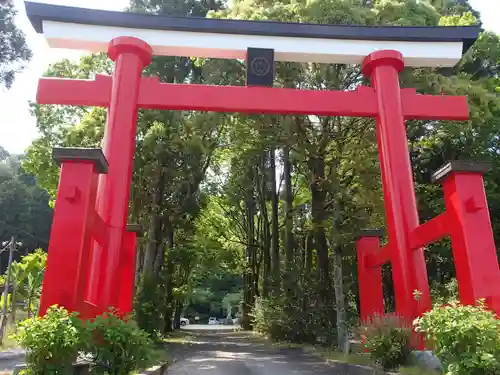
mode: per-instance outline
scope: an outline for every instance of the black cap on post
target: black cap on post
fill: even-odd
[[[247,51],[247,58],[246,62],[247,68],[247,73],[246,82],[247,86],[255,86],[272,87],[275,73],[274,64],[274,49],[248,48]]]
[[[436,171],[432,173],[431,178],[432,183],[441,183],[450,173],[455,172],[463,172],[476,173],[483,174],[487,172],[491,169],[491,163],[487,162],[478,162],[462,160],[453,160],[448,162],[441,167]]]
[[[363,229],[358,232],[356,236],[356,239],[359,239],[365,237],[382,237],[385,235],[385,231],[382,229],[376,228],[372,228],[374,229]]]
[[[135,232],[137,236],[138,237],[142,237],[144,233],[142,228],[140,224],[135,224],[131,223],[126,225],[126,231],[129,232]]]
[[[90,161],[94,163],[96,170],[99,174],[107,174],[109,165],[101,149],[99,148],[84,148],[62,147],[58,147],[52,149],[52,158],[59,166],[61,162],[68,161]]]

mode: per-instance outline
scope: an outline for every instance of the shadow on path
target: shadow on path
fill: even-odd
[[[252,335],[247,333],[217,332],[218,333],[191,332],[191,338],[183,342],[168,343],[167,347],[176,362],[168,369],[168,375],[324,375],[349,374],[345,372],[339,372],[320,359],[305,353],[300,348],[275,348]]]

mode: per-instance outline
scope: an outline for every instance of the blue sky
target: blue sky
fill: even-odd
[[[13,0],[19,11],[16,21],[18,26],[25,32],[30,47],[34,53],[34,57],[25,71],[18,76],[11,90],[0,89],[0,144],[11,153],[22,153],[37,136],[36,121],[30,114],[28,108],[28,101],[34,100],[37,86],[37,80],[50,64],[63,58],[78,59],[82,52],[67,50],[49,49],[42,36],[34,32],[24,12],[23,0]],[[498,19],[500,12],[500,0],[470,0],[470,2],[481,14],[483,22],[485,28],[500,34],[500,23]],[[128,5],[129,0],[31,0],[41,2],[90,8],[114,10],[121,10]]]

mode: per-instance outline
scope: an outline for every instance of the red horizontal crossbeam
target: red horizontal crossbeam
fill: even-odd
[[[390,255],[391,250],[389,246],[389,244],[387,244],[381,247],[380,247],[379,251],[373,254],[370,254],[366,256],[366,265],[371,268],[380,267],[384,264],[389,262],[391,253]]]
[[[354,91],[306,90],[278,88],[181,84],[160,83],[158,79],[146,77],[142,79],[137,107],[148,109],[212,111],[269,114],[312,114],[327,116],[374,117],[378,114],[376,92],[371,87],[363,86]],[[38,104],[50,104],[92,106],[108,106],[110,101],[112,76],[97,75],[95,80],[82,80],[51,78],[40,78],[37,99]],[[469,115],[466,97],[448,96],[418,95],[414,89],[401,89],[404,116],[408,119],[430,119],[467,120]]]
[[[420,225],[410,233],[410,243],[411,249],[415,250],[423,247],[439,240],[448,235],[448,227],[447,222],[448,218],[446,212],[443,213],[424,223]]]
[[[411,232],[410,239],[411,243],[410,244],[412,250],[420,249],[429,244],[439,240],[449,234],[448,231],[447,219],[446,211],[436,217],[420,225]],[[379,267],[390,261],[390,247],[388,243],[380,248],[377,252],[366,256],[366,266],[372,268]]]
[[[39,81],[37,96],[37,104],[57,104],[64,105],[87,106],[107,107],[109,105],[111,94],[112,80],[111,76],[101,75],[96,75],[96,80],[90,80],[69,79],[61,78],[41,78]]]
[[[107,245],[107,227],[105,223],[95,210],[93,210],[92,214],[91,212],[92,218],[91,235],[101,246],[106,247]]]

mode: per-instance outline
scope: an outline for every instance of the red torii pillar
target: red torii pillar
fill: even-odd
[[[412,292],[416,289],[421,293],[419,306],[424,310],[431,308],[431,302],[424,256],[423,251],[411,252],[410,234],[419,224],[412,170],[409,153],[405,121],[400,93],[399,74],[404,68],[403,56],[397,51],[378,51],[365,58],[362,68],[364,75],[370,78],[377,94],[379,113],[377,117],[377,138],[386,213],[386,222],[390,247],[390,255],[393,266],[393,276],[396,304],[396,309],[402,316],[410,318],[416,316],[423,311],[417,311],[417,305]]]
[[[108,167],[107,162],[99,149],[88,149],[66,152],[60,149],[53,149],[53,158],[61,167],[60,175],[50,239],[46,269],[43,282],[43,292],[41,296],[39,313],[43,315],[49,307],[55,304],[63,306],[69,310],[82,312],[87,310],[79,297],[84,295],[88,282],[88,274],[90,258],[89,249],[91,245],[91,233],[99,224],[93,214],[95,205],[98,175],[108,173]]]
[[[481,298],[485,299],[488,307],[500,315],[500,271],[482,176],[490,168],[488,163],[455,160],[447,163],[432,175],[432,181],[442,184],[445,203],[445,211],[414,229],[410,234],[410,249],[413,253],[422,252],[422,247],[448,236],[451,238],[453,255],[457,277],[460,301],[465,304],[474,304]],[[384,234],[379,230],[364,230],[360,234],[356,244],[357,249],[361,311],[361,320],[368,320],[370,316],[383,314],[384,310],[382,291],[381,266],[388,261],[392,262],[391,243],[379,248],[379,238]],[[417,307],[421,301],[415,299]]]
[[[151,48],[138,38],[122,37],[111,41],[109,54],[116,64],[113,76],[97,76],[95,80],[41,79],[37,99],[39,104],[58,104],[108,107],[108,121],[104,143],[104,154],[109,163],[108,174],[100,177],[97,196],[96,217],[101,219],[105,228],[102,240],[93,249],[85,295],[86,301],[106,310],[108,305],[125,309],[124,299],[130,300],[131,290],[126,297],[118,297],[132,285],[128,279],[119,288],[122,269],[123,258],[132,259],[132,236],[127,237],[125,228],[131,178],[138,108],[173,110],[189,110],[273,114],[314,114],[324,116],[360,116],[377,118],[377,132],[390,239],[395,246],[385,250],[395,259],[398,307],[405,315],[415,315],[416,308],[411,297],[414,288],[418,286],[426,309],[429,299],[423,254],[417,252],[412,255],[409,249],[409,233],[418,225],[412,177],[404,125],[404,119],[438,119],[463,120],[468,118],[468,109],[465,97],[418,95],[414,89],[399,89],[398,73],[403,67],[403,57],[396,51],[379,51],[366,58],[363,68],[365,74],[372,78],[373,88],[363,86],[354,91],[316,91],[278,88],[215,86],[159,83],[158,79],[141,77],[141,71],[151,60]],[[55,295],[50,299],[52,284],[44,283],[44,305],[66,303]],[[52,242],[62,246],[61,238],[52,237],[49,258],[58,252]],[[53,229],[54,236],[60,232],[57,227],[61,221],[57,209],[59,202],[58,198]],[[46,279],[58,279],[53,267],[48,267]]]
[[[99,175],[105,175],[109,169],[107,161],[100,149],[78,148],[54,148],[52,155],[56,163],[62,165],[57,193],[47,262],[40,305],[40,314],[43,315],[49,307],[55,304],[63,306],[71,311],[78,311],[83,318],[90,318],[108,310],[108,305],[100,305],[86,298],[89,283],[89,272],[91,268],[91,245],[93,241],[103,247],[107,247],[108,230],[106,225],[96,211],[95,207]],[[132,295],[135,272],[135,248],[137,235],[140,231],[140,226],[130,223],[126,228],[120,256],[119,273],[120,280],[118,302],[114,305],[122,315],[132,311]]]
[[[483,164],[453,160],[433,175],[435,181],[443,181],[446,209],[444,213],[423,224],[419,224],[403,112],[397,75],[404,67],[402,56],[394,51],[381,51],[368,56],[363,63],[363,73],[371,79],[378,96],[379,112],[377,119],[377,136],[382,177],[388,235],[388,244],[379,248],[380,232],[370,230],[362,232],[357,242],[361,319],[366,321],[373,315],[384,313],[381,278],[381,266],[389,261],[393,266],[392,271],[396,301],[396,312],[409,322],[430,308],[431,304],[423,247],[448,235],[451,239],[461,302],[467,304],[473,304],[480,298],[485,298],[490,308],[500,315],[500,272],[483,183],[482,175],[487,169]]]
[[[445,212],[430,221],[438,224],[421,233],[420,238],[426,240],[432,240],[449,235],[451,240],[460,300],[464,304],[475,304],[479,299],[484,298],[488,307],[494,311],[500,317],[500,270],[482,175],[490,169],[490,164],[455,160],[446,164],[433,174],[432,179],[436,182],[442,184],[445,201]]]
[[[107,175],[102,176],[99,182],[97,197],[97,212],[102,218],[108,228],[107,250],[97,244],[94,248],[93,257],[93,269],[88,298],[101,306],[117,306],[119,296],[115,287],[124,281],[118,279],[121,253],[127,220],[133,167],[133,157],[135,149],[136,128],[139,90],[141,81],[142,71],[152,60],[152,49],[147,43],[135,38],[124,37],[115,39],[110,43],[108,55],[115,63],[107,120],[103,142],[103,148],[104,154],[110,165]],[[130,237],[127,241],[133,241]],[[130,282],[126,279],[125,284]]]
[[[363,63],[363,73],[371,79],[378,96],[379,112],[377,119],[377,135],[386,213],[388,243],[380,249],[378,240],[382,233],[371,230],[362,233],[357,243],[361,308],[361,318],[366,321],[371,315],[384,313],[380,266],[390,260],[393,267],[393,278],[396,301],[396,312],[409,321],[430,308],[431,304],[423,247],[447,235],[451,236],[461,301],[472,305],[479,298],[485,298],[493,310],[500,312],[500,274],[481,173],[486,170],[481,164],[455,161],[448,164],[439,171],[434,179],[443,181],[447,212],[421,225],[418,216],[404,120],[403,106],[399,93],[398,72],[404,68],[402,55],[394,51],[381,51],[368,56]]]

